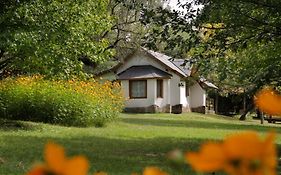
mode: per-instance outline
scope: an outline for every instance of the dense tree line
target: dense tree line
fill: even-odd
[[[159,26],[147,39],[145,45],[154,49],[162,50],[180,57],[193,64],[197,74],[203,75],[217,84],[221,89],[221,93],[245,93],[248,99],[252,98],[256,91],[265,86],[269,86],[280,87],[281,83],[281,14],[281,6],[279,0],[241,0],[237,1],[223,0],[196,0],[183,3],[180,0],[178,6],[183,9],[184,13],[182,11],[170,11],[166,9],[148,10],[143,21],[148,24],[153,23]],[[249,110],[254,106],[250,100],[247,106]],[[156,41],[162,43],[155,45]]]

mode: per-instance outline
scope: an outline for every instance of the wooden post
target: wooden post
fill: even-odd
[[[243,110],[245,113],[246,109],[246,99],[245,90],[244,88],[243,95]]]

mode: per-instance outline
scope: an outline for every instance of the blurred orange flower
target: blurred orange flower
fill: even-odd
[[[157,167],[146,167],[144,170],[143,175],[169,175],[167,173],[161,170]]]
[[[270,88],[265,88],[256,94],[255,99],[255,103],[258,108],[262,111],[268,114],[273,115],[281,115],[281,94],[280,96],[277,92]]]
[[[47,175],[51,174],[56,175],[86,175],[88,171],[89,167],[89,166],[88,162],[86,158],[82,156],[76,156],[72,158],[69,159],[65,157],[64,148],[60,146],[53,143],[48,143],[45,148],[45,151],[44,158],[46,162],[45,164],[35,166],[31,171],[26,174],[29,175]]]
[[[265,140],[260,140],[256,132],[249,131],[247,132],[229,136],[221,143],[212,143],[210,142],[203,145],[198,153],[186,153],[186,159],[196,171],[203,172],[207,172],[224,171],[230,175],[276,175],[277,158],[276,151],[274,143],[274,134],[270,133]]]

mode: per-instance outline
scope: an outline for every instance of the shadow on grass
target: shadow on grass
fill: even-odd
[[[177,120],[170,120],[158,118],[153,119],[149,118],[150,119],[144,118],[135,118],[131,117],[133,118],[123,118],[120,120],[126,123],[141,125],[159,126],[163,126],[182,127],[198,128],[215,129],[234,130],[238,129],[262,131],[266,131],[274,129],[273,128],[269,126],[256,125],[238,124],[225,123],[207,122],[201,120],[199,121],[189,120],[191,121]],[[236,122],[238,121],[233,121]],[[280,128],[275,128],[278,129]]]
[[[36,130],[41,128],[40,125],[40,124],[35,123],[31,122],[21,121],[13,120],[1,119],[0,117],[0,130],[2,131],[6,131],[23,130]]]
[[[4,140],[5,144],[0,144],[0,156],[6,161],[0,165],[0,174],[6,174],[21,175],[29,169],[34,162],[42,161],[43,159],[42,155],[43,153],[44,144],[51,140],[65,147],[68,156],[81,155],[79,154],[86,155],[90,162],[91,168],[91,173],[97,171],[102,170],[114,175],[128,175],[134,172],[140,173],[145,166],[157,166],[173,175],[195,174],[187,164],[172,164],[167,160],[166,153],[176,148],[180,149],[184,151],[196,150],[203,141],[200,139],[184,139],[168,137],[160,137],[145,139],[131,139],[109,138],[90,136],[73,137],[65,138],[58,137],[14,136],[7,135],[2,137]],[[18,168],[18,162],[21,162],[22,167]],[[280,154],[281,145],[278,145]]]
[[[157,166],[164,170],[173,174],[195,174],[187,164],[173,164],[167,160],[166,153],[176,148],[183,150],[195,150],[203,140],[194,139],[190,140],[177,139],[168,137],[162,138],[140,139],[120,139],[96,137],[91,136],[87,137],[77,137],[65,139],[66,138],[52,138],[28,136],[11,136],[13,137],[4,136],[5,142],[0,148],[0,157],[8,161],[0,165],[0,175],[2,170],[4,174],[12,174],[19,175],[24,174],[33,163],[44,159],[42,157],[44,145],[47,141],[51,140],[64,146],[66,150],[67,155],[72,156],[82,154],[87,156],[90,162],[91,168],[91,173],[100,170],[105,171],[113,175],[128,175],[135,171],[139,173],[147,166]],[[22,162],[23,168],[17,168],[18,162]]]

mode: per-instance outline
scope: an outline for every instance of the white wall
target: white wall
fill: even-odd
[[[152,105],[156,105],[162,108],[169,104],[169,93],[167,92],[168,86],[170,80],[164,80],[163,83],[163,98],[157,98],[157,80],[155,79],[148,79],[147,82],[147,98],[135,99],[130,99],[129,96],[129,80],[122,80],[121,83],[124,95],[125,95],[126,101],[125,107],[129,107],[127,108],[134,107],[147,107]]]
[[[130,99],[129,96],[129,80],[122,80],[121,82],[123,90],[126,100],[126,107],[147,107],[152,105],[156,105],[160,107],[161,108],[165,107],[167,104],[171,104],[170,101],[170,83],[170,79],[167,79],[163,80],[163,98],[157,98],[157,80],[155,79],[148,79],[147,82],[147,98],[143,99]]]
[[[170,82],[170,96],[171,106],[173,106],[179,104],[180,104],[180,89],[178,85],[180,81],[180,77],[177,75],[173,73],[172,74],[173,76]]]
[[[206,106],[206,91],[197,83],[196,83],[190,87],[190,107],[194,108],[202,106]]]
[[[184,108],[185,107],[189,107],[190,105],[188,100],[186,96],[186,92],[185,87],[186,89],[185,81],[182,81],[180,77],[176,74],[173,74],[173,78],[171,80],[171,105],[173,106],[178,104],[182,104]],[[184,86],[179,86],[179,84],[180,83]]]
[[[164,80],[163,81],[163,98],[157,98],[156,93],[155,96],[155,105],[156,105],[162,108],[166,106],[168,104],[170,104],[170,79],[166,79]],[[157,90],[157,84],[156,84],[155,89]],[[155,83],[158,83],[157,82],[157,81],[155,78]]]
[[[183,86],[180,87],[180,104],[184,105],[182,106],[185,107],[190,107],[189,102],[186,96],[186,85],[185,81],[182,81],[180,82]]]

